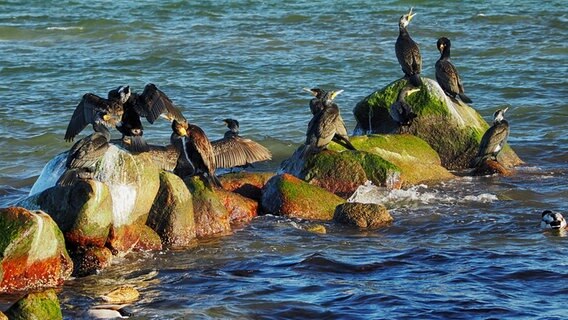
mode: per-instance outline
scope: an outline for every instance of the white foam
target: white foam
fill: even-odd
[[[137,195],[136,187],[131,185],[123,184],[110,184],[108,185],[112,200],[113,212],[113,225],[116,227],[127,224],[129,222],[129,218],[135,206]]]
[[[47,27],[47,30],[49,30],[64,31],[69,30],[83,30],[83,27]]]

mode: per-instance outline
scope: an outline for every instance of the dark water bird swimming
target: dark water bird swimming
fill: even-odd
[[[486,158],[492,159],[497,161],[497,156],[502,149],[506,142],[510,132],[508,121],[504,119],[504,115],[508,108],[507,106],[506,108],[497,110],[494,114],[494,119],[493,124],[484,134],[481,140],[477,156],[471,161],[470,166],[472,168],[480,166]]]
[[[542,212],[541,225],[540,223],[541,228],[550,229],[563,229],[567,227],[567,223],[565,219],[561,213],[552,211],[550,210],[546,210]]]
[[[471,99],[465,95],[462,81],[456,68],[451,61],[450,58],[451,43],[449,39],[445,37],[441,37],[437,42],[437,47],[441,54],[435,65],[436,73],[436,79],[438,83],[447,95],[453,98],[459,97],[463,102],[472,103]]]
[[[272,160],[272,156],[271,152],[263,146],[253,140],[242,137],[239,134],[239,123],[237,120],[228,118],[223,120],[229,130],[225,132],[223,139],[216,140],[211,142],[215,156],[216,168],[230,168],[242,166],[247,166],[260,161]]]
[[[420,91],[420,89],[410,85],[406,85],[408,86],[403,87],[399,93],[397,100],[391,105],[389,109],[389,113],[391,117],[399,126],[399,133],[403,133],[405,128],[408,129],[417,115],[413,110],[412,106],[409,105],[404,99],[411,94]]]
[[[191,124],[187,121],[180,122],[174,119],[171,126],[172,129],[171,142],[174,145],[180,150],[180,154],[178,164],[174,170],[175,173],[183,178],[184,176],[200,174],[208,181],[210,185],[221,188],[223,186],[215,175],[216,163],[213,148],[209,140],[203,130],[196,125]]]
[[[410,36],[407,29],[410,22],[417,13],[412,13],[412,7],[408,13],[400,17],[399,24],[399,35],[395,44],[395,50],[398,61],[405,75],[409,80],[410,83],[415,86],[420,86],[422,83],[420,76],[422,64],[422,57],[418,46],[414,40]]]

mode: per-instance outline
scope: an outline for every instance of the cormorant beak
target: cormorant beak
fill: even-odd
[[[181,136],[187,136],[187,132],[185,128],[182,127],[178,129],[180,137]]]
[[[410,22],[412,18],[417,14],[415,13],[413,14],[412,12],[413,8],[411,7],[409,12],[408,15],[408,21]]]
[[[303,90],[313,95],[314,96],[318,95],[317,94],[316,92],[310,89],[304,87],[303,89],[302,87]]]
[[[503,114],[507,111],[509,107],[507,107],[502,110]]]
[[[408,90],[406,94],[406,96],[408,96],[412,94],[413,93],[420,91],[420,88],[413,88],[409,90]]]
[[[107,114],[104,114],[103,116],[103,120],[106,121],[108,121],[112,118],[111,115]]]
[[[343,92],[345,90],[341,89],[343,90],[334,91],[331,93],[330,100],[334,100],[337,96]]]

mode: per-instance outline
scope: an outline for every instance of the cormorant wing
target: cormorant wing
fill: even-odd
[[[450,61],[446,60],[438,60],[436,63],[436,79],[437,81],[444,91],[448,92],[454,95],[458,93],[463,92],[463,86],[460,92],[460,83],[459,76],[457,70],[454,65]]]
[[[96,112],[99,111],[109,110],[109,104],[107,100],[91,93],[86,93],[74,111],[66,131],[65,136],[65,141],[73,141],[74,137],[78,134],[88,125],[94,122]]]
[[[503,121],[500,123],[494,125],[488,129],[482,138],[480,144],[480,148],[478,153],[478,157],[484,157],[493,153],[495,153],[501,150],[507,139],[509,134],[509,127],[507,121]]]
[[[194,138],[190,139],[187,139],[187,144],[190,144],[192,148],[187,147],[187,150],[195,150],[209,171],[210,174],[214,174],[216,166],[214,151],[212,146],[206,135],[201,128],[192,124],[189,130]]]
[[[307,132],[308,144],[320,148],[327,146],[331,141],[336,132],[336,122],[339,115],[339,110],[334,108],[326,108],[325,110],[316,115],[312,122],[311,122]]]
[[[96,132],[80,140],[74,144],[70,150],[66,163],[66,167],[70,169],[75,168],[88,168],[94,166],[99,159],[103,157],[109,146],[107,138],[103,133]]]
[[[167,96],[167,95],[157,88],[154,84],[151,83],[146,85],[142,94],[140,95],[136,95],[135,109],[142,116],[146,117],[149,123],[153,124],[156,119],[160,117],[160,115],[165,113],[167,118],[171,120],[186,121],[180,110],[174,106],[172,101]]]
[[[398,62],[401,66],[404,73],[408,75],[419,73],[421,72],[422,60],[418,45],[409,37],[411,36],[403,37],[399,36],[395,45],[395,50]]]
[[[256,162],[268,160],[272,160],[272,155],[270,151],[263,146],[252,140],[241,137],[232,137],[213,141],[211,142],[215,156],[216,166],[219,168],[230,168],[240,166],[242,166]]]

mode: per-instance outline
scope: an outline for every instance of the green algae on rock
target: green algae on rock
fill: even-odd
[[[9,319],[14,320],[46,319],[52,320],[63,319],[59,301],[55,292],[52,288],[42,292],[34,292],[28,294],[19,300],[6,311],[6,315]]]
[[[322,188],[308,183],[296,177],[289,174],[281,174],[271,178],[263,188],[261,204],[264,211],[274,214],[288,217],[312,220],[332,220],[336,205],[346,202],[345,200]]]
[[[477,111],[460,101],[453,100],[446,95],[435,80],[422,77],[423,83],[420,91],[407,97],[406,101],[413,106],[413,111],[419,115],[410,127],[409,132],[425,140],[440,156],[443,166],[449,169],[460,169],[467,168],[470,160],[476,155],[481,137],[489,126]],[[396,130],[397,125],[390,116],[388,111],[392,103],[396,100],[398,93],[407,83],[405,79],[400,79],[371,94],[358,103],[353,110],[357,123],[356,133],[391,133]],[[514,166],[523,163],[509,146],[500,153],[501,161],[507,166]]]
[[[12,207],[0,209],[0,254],[2,258],[0,262],[0,292],[6,293],[37,289],[61,285],[71,274],[73,267],[73,263],[66,250],[63,235],[51,217],[42,211],[32,211],[19,207]]]
[[[229,213],[216,193],[212,188],[206,185],[200,177],[196,176],[183,179],[192,195],[195,220],[196,236],[199,238],[216,235],[222,235],[230,233],[230,217]]]

